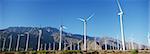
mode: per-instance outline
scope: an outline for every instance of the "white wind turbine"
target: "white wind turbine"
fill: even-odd
[[[40,45],[40,50],[43,50],[43,44]]]
[[[66,45],[68,44],[64,42],[64,50],[66,50]]]
[[[119,2],[119,0],[117,0],[118,7],[120,12],[118,14],[120,17],[120,24],[121,30],[120,28],[122,39],[122,47],[124,51],[125,49],[125,40],[123,27],[123,18],[122,20],[123,15],[123,11]]]
[[[61,25],[60,28],[60,36],[59,45],[59,49],[57,50],[61,50],[62,36],[63,30],[64,29],[65,29],[67,28],[63,25]]]
[[[9,38],[10,39],[9,42],[9,47],[8,51],[12,50],[11,49],[12,43],[12,35],[10,35]]]
[[[107,50],[107,40],[106,39],[104,40],[105,44],[105,50]]]
[[[0,35],[0,47],[2,44],[1,39],[2,39]],[[1,51],[1,46],[0,49]]]
[[[39,30],[39,34],[38,41],[38,46],[37,51],[41,50],[40,49],[40,42],[42,34],[42,30]]]
[[[97,46],[96,37],[95,35],[94,39],[94,43],[95,51],[97,49],[96,46]]]
[[[22,36],[24,36],[24,34],[18,34],[17,43],[16,47],[16,51],[18,51],[19,47],[19,43],[21,35]]]
[[[88,19],[84,18],[77,18],[84,23],[84,44],[83,48],[84,46],[83,50],[87,50],[86,46],[87,48],[87,45],[86,40],[87,42],[86,38],[87,32],[87,21],[91,19],[94,15],[93,13],[92,15],[87,18]]]
[[[148,31],[148,37],[147,35],[148,41],[148,47],[150,50],[150,33]]]
[[[70,50],[72,50],[72,47],[73,43],[71,41],[70,46]]]
[[[24,33],[28,35],[27,36],[26,40],[27,38],[26,42],[26,46],[25,51],[29,50],[28,49],[29,41],[29,33],[28,32]]]
[[[136,40],[133,39],[133,35],[132,33],[131,42],[131,48],[132,50],[135,49],[134,41]]]
[[[5,49],[6,39],[5,37],[1,37],[4,39],[3,42],[2,51],[6,50]]]
[[[52,50],[51,49],[51,43],[48,44],[49,48],[48,46],[48,51]]]
[[[121,50],[120,49],[119,43],[120,45],[118,34],[117,36],[117,40],[116,38],[117,46],[117,50]]]
[[[45,42],[44,46],[44,50],[46,50],[47,44]]]
[[[53,42],[53,50],[55,50],[55,42]]]
[[[78,44],[77,49],[80,50],[80,42],[82,42],[82,40],[81,40],[77,42],[77,46]]]

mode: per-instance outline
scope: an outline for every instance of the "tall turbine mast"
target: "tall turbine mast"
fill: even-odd
[[[122,47],[124,51],[125,49],[125,40],[123,27],[123,21],[122,16],[123,18],[123,12],[121,6],[119,2],[119,0],[117,0],[118,7],[120,12],[118,14],[120,17],[120,27],[122,28],[120,28],[122,40]]]
[[[6,39],[4,36],[3,40],[4,38],[3,42],[2,51],[6,50],[5,49]]]
[[[16,47],[16,51],[18,51],[19,47],[19,43],[20,39],[21,36],[25,36],[22,34],[18,34],[17,43]]]
[[[96,45],[97,47],[96,37],[95,35],[94,40],[94,44],[95,50],[97,50]]]
[[[55,52],[55,42],[53,42],[53,49]]]
[[[0,35],[0,46],[2,45],[1,39],[2,39]],[[0,48],[0,50],[2,50],[1,47]]]
[[[83,40],[81,40],[77,42],[77,49],[80,50],[80,42]]]
[[[40,42],[42,34],[42,30],[39,30],[39,34],[38,41],[38,46],[37,51],[41,50],[40,49]]]
[[[105,50],[107,50],[107,40],[106,39],[104,40],[105,44]]]
[[[12,50],[11,49],[12,43],[12,35],[9,36],[10,42],[9,43],[9,47],[8,51]]]
[[[87,21],[91,19],[94,15],[93,13],[92,15],[87,18],[88,19],[84,18],[77,18],[84,23],[84,47],[83,45],[84,48],[82,49],[86,51],[87,50],[86,46],[87,47],[86,37],[87,33]]]
[[[49,43],[48,46],[48,51],[52,50],[51,49],[51,43]]]
[[[148,47],[150,50],[150,33],[148,31],[148,37],[147,35],[148,41]]]
[[[29,33],[28,32],[24,33],[27,34],[26,46],[25,51],[29,50],[28,49],[29,41]]]
[[[63,25],[61,25],[60,28],[60,36],[59,45],[59,49],[57,50],[61,50],[61,46],[62,40],[62,35],[63,29],[67,28]]]

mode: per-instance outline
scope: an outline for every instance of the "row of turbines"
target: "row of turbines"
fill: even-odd
[[[30,37],[29,39],[30,35],[29,32],[25,32],[24,34],[19,34],[17,35],[17,39],[16,43],[17,41],[15,51],[19,51],[20,42],[20,38],[24,36],[28,36],[26,38],[26,43],[24,51],[28,51],[29,49],[28,50],[29,41]],[[38,30],[39,34],[38,32],[38,39],[37,43],[38,41],[37,46],[37,51],[44,50],[42,49],[46,50],[47,49],[46,46],[47,48],[47,43],[43,44],[41,42],[42,30]],[[60,35],[59,47],[60,48],[56,49],[56,43],[55,42],[51,43],[48,44],[48,50],[51,50],[51,49],[51,47],[53,51],[54,50],[62,50],[61,47],[62,49],[62,47],[61,43],[62,45],[61,41],[62,43],[61,39],[63,30],[62,31],[63,26],[61,26],[60,29],[60,33],[61,37]],[[67,50],[67,48],[70,47],[69,51],[70,50],[76,50],[76,45],[72,45],[74,44],[70,42],[72,44],[65,43],[64,44],[64,49],[63,50]],[[6,41],[7,39],[3,37],[0,36],[0,39],[3,39],[2,45],[2,49],[0,50],[5,51],[6,49]],[[11,51],[12,47],[12,39],[13,41],[12,36],[11,34],[8,38],[9,38],[9,46],[8,51]],[[77,46],[77,50],[80,50],[80,44],[82,40],[81,40],[76,43],[78,43]],[[52,43],[53,45],[53,47],[52,47],[51,46]],[[66,45],[68,44],[68,46]],[[44,45],[44,49],[43,47]],[[1,44],[0,43],[0,45],[1,45]]]
[[[115,39],[115,37],[113,41],[115,41],[118,43],[113,43],[113,42],[110,44],[109,42],[108,44],[108,42],[109,38],[108,40],[106,39],[104,40],[105,50],[109,50],[111,49],[108,49],[108,45],[111,44],[110,45],[111,47],[112,45],[112,50],[122,50],[122,46],[118,44],[120,44],[120,43],[118,39],[119,38]],[[17,42],[16,47],[16,51],[19,51],[19,49],[20,37],[27,36],[26,38],[26,42],[25,49],[23,50],[28,51],[29,39],[29,35],[30,37],[29,32],[25,32],[24,34],[18,34]],[[67,43],[64,43],[64,49],[60,49],[62,48],[62,45],[61,46],[60,44],[63,44],[60,42],[62,42],[61,39],[61,37],[59,42],[59,49],[58,50],[68,50],[65,48],[70,47],[69,51],[70,50],[80,50],[80,44],[82,41],[83,40],[78,41],[77,46],[77,49],[75,49],[76,47],[75,48],[76,45],[75,45],[71,43],[69,43],[71,44],[67,46]],[[45,49],[43,50],[47,50],[46,49],[47,44],[46,43],[44,44],[39,43],[41,42],[41,40],[42,30],[38,30],[39,32],[38,40],[38,44],[37,51]],[[135,48],[139,47],[139,49],[141,49],[139,44],[139,46],[136,46],[137,45],[133,42],[133,38],[130,43],[126,44],[127,47],[125,48],[132,49],[137,49]],[[8,51],[11,51],[12,41],[12,35],[11,35],[7,38],[9,38],[9,46]],[[3,44],[2,51],[4,51],[6,43],[6,38],[3,38]],[[96,48],[97,42],[96,44],[97,40],[96,42],[96,36],[94,39],[94,46],[95,50],[97,50],[97,46]],[[52,44],[53,44],[53,50],[56,50],[58,49],[55,49],[56,45],[54,41]],[[51,43],[49,43],[48,46],[48,50],[51,50]],[[60,34],[61,36],[60,37],[62,36],[62,29],[61,31],[62,27],[61,25],[60,30]],[[148,34],[148,38],[150,37],[150,34]],[[147,40],[149,40],[150,42],[150,39]],[[43,47],[44,45],[44,49]]]
[[[29,42],[29,33],[27,31],[25,34],[18,34],[17,37],[18,37],[17,40],[16,49],[14,50],[18,51],[19,47],[20,39],[20,37],[25,36],[26,33],[27,38],[26,43],[25,51],[27,51]],[[13,41],[12,36],[11,34],[8,38],[9,38],[9,46],[8,51],[10,51],[12,46],[12,39]],[[2,51],[6,50],[5,49],[6,43],[6,38],[2,37],[0,37],[0,39],[3,39]]]
[[[121,41],[122,44],[120,45],[123,47],[121,47],[123,51],[127,49],[124,48],[126,48],[125,41],[124,31],[123,26],[123,11],[119,2],[119,0],[117,0],[117,4],[119,9],[119,13],[118,13],[120,20],[120,25],[121,39],[122,43]],[[84,26],[84,32],[83,45],[83,50],[85,50],[86,52],[87,48],[87,22],[95,15],[93,14],[87,18],[78,18],[79,20],[83,22]],[[65,29],[64,25],[61,25],[60,28],[60,37],[58,38],[60,38],[59,42],[59,46],[58,50],[62,50],[61,47],[62,49],[62,44],[61,46],[62,42],[62,35],[63,29]],[[41,50],[39,49],[41,48],[39,47],[44,45],[40,45],[41,38],[42,32],[42,30],[39,30],[39,34],[38,41],[37,51]],[[16,51],[18,51],[19,45],[20,37],[25,36],[24,34],[18,34],[17,43],[16,47]],[[29,40],[29,32],[24,33],[27,35],[26,45],[25,50],[26,52],[28,50]],[[6,38],[3,38],[3,42],[2,51],[4,51],[6,42]],[[12,42],[12,35],[8,38],[10,38],[9,48],[8,51],[10,51]],[[150,43],[150,35],[148,35],[148,40]],[[107,43],[106,41],[105,45],[106,51],[107,49],[107,45],[106,47]],[[96,37],[95,39],[95,46],[96,44]],[[83,40],[79,41],[80,42]],[[96,50],[96,45],[95,48]],[[77,44],[79,45],[79,43]],[[79,50],[79,46],[78,47]],[[49,44],[50,46],[50,43]],[[46,44],[45,45],[46,47]]]

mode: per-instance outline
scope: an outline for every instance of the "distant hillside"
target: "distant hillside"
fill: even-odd
[[[55,42],[56,48],[55,47],[56,51],[58,49],[59,37],[59,30],[55,28],[49,27],[41,27],[43,28],[35,27],[11,27],[4,29],[0,30],[0,49],[2,48],[3,38],[6,38],[6,43],[5,50],[7,50],[9,45],[9,36],[13,35],[12,36],[13,39],[12,44],[12,49],[10,50],[15,50],[16,47],[17,37],[18,39],[17,35],[20,34],[25,34],[25,32],[29,32],[30,36],[29,41],[29,49],[36,50],[37,48],[37,46],[38,32],[39,34],[38,30],[42,30],[41,44],[43,45],[42,47],[44,48],[44,44],[46,44],[47,46],[46,48],[48,49],[48,45],[50,42],[51,44],[51,49],[54,49],[52,48]],[[67,47],[68,45],[67,49],[69,49],[71,47],[70,44],[74,44],[71,46],[75,45],[75,49],[77,49],[77,44],[80,40],[81,41],[80,44],[80,49],[84,48],[83,47],[83,43],[82,41],[83,39],[83,35],[77,34],[68,33],[63,31],[62,44],[62,49],[64,49],[64,43],[67,43]],[[117,40],[112,38],[106,37],[108,38],[104,37],[106,38],[97,38],[97,43],[96,45],[98,49],[104,49],[105,40],[107,40],[108,44],[106,45],[110,47],[107,49],[112,49],[112,46],[115,46],[113,47],[117,48],[117,46],[111,44],[113,43],[116,44],[121,45],[121,41],[115,41]],[[94,46],[93,47],[94,43],[94,37],[87,36],[87,45],[89,46],[87,46],[89,50],[93,50]],[[26,34],[24,37],[23,35],[20,39],[20,43],[19,46],[20,50],[24,50],[26,41],[25,42],[26,38]]]
[[[56,44],[57,42],[56,46],[58,44],[59,38],[59,30],[55,28],[49,27],[45,27],[41,28],[37,27],[11,27],[4,29],[0,30],[0,35],[1,37],[5,37],[7,39],[6,42],[6,48],[8,48],[9,42],[9,36],[12,35],[13,36],[13,40],[12,43],[13,41],[12,48],[15,49],[17,40],[17,34],[25,34],[25,32],[29,32],[30,33],[29,48],[37,49],[35,48],[37,48],[37,44],[38,34],[39,33],[38,30],[42,30],[41,44],[45,44],[46,42],[46,44],[55,42]],[[73,34],[65,32],[63,32],[62,42],[63,41],[62,43],[65,43],[63,42],[68,43],[72,43],[70,42],[74,43],[77,43],[78,41],[83,39],[83,36],[79,34]],[[26,41],[26,36],[24,36],[20,38],[20,48],[24,48],[26,42],[25,39]],[[86,39],[90,40],[93,40],[93,37],[89,37]],[[2,44],[2,38],[1,40],[1,44]],[[1,46],[2,48],[2,45],[0,45]]]

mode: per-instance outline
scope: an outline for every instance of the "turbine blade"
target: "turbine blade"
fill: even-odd
[[[63,29],[67,29],[67,27],[63,25],[62,27]]]
[[[121,12],[123,12],[121,6],[119,2],[119,0],[117,0],[117,4],[120,11]]]
[[[88,17],[87,20],[87,21],[91,19],[95,14],[94,12],[93,14]]]
[[[81,18],[76,18],[79,20],[84,22],[85,20]]]

